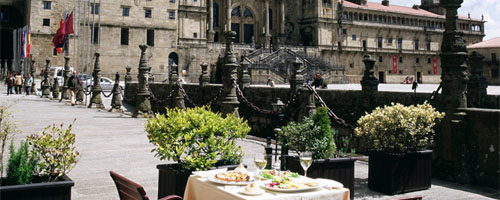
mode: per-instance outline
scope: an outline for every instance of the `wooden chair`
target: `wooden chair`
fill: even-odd
[[[112,171],[110,171],[111,178],[112,178],[115,183],[116,186],[121,200],[149,200],[149,198],[146,193],[143,187],[140,185],[116,173]],[[169,195],[158,200],[182,200],[182,197],[180,197],[176,195]]]

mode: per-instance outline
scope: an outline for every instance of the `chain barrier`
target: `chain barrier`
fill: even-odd
[[[177,85],[182,93],[183,96],[185,100],[186,100],[191,104],[196,107],[198,107],[198,104],[194,103],[194,101],[190,98],[185,90],[180,83],[179,81],[177,84]],[[217,94],[214,98],[204,105],[211,105],[215,103],[222,95],[223,91],[223,86],[217,93]]]
[[[106,95],[104,91],[101,91],[101,92],[105,98],[109,98],[113,93],[113,91],[110,92],[109,95]]]
[[[281,112],[287,109],[289,106],[297,101],[297,97],[301,95],[302,94],[301,90],[298,90],[297,93],[292,96],[291,100],[290,100],[282,107],[277,110],[271,110],[263,109],[255,105],[246,98],[241,90],[235,80],[233,80],[233,85],[236,89],[237,94],[242,100],[244,102],[251,108],[255,111],[262,114],[276,114]]]
[[[161,100],[156,97],[149,86],[149,84],[146,85],[146,86],[150,95],[152,101],[157,102],[159,104],[164,104],[164,103],[169,101],[173,95],[175,90],[175,86],[174,88],[173,86],[169,94],[166,99]]]
[[[306,85],[306,87],[309,91],[313,92],[316,99],[320,102],[321,106],[326,108],[328,112],[328,113],[333,119],[336,123],[348,128],[352,129],[356,128],[355,127],[349,124],[344,120],[338,117],[326,104],[316,90],[309,85]]]
[[[223,91],[224,88],[222,86],[221,88],[218,92],[218,94],[214,97],[216,98],[214,98],[206,104],[204,105],[211,105],[215,103],[216,101],[217,103],[218,97],[219,99],[222,95]]]
[[[87,90],[88,89],[83,88],[85,89],[82,89],[80,90],[84,90],[83,91],[86,96],[91,95],[92,92]]]

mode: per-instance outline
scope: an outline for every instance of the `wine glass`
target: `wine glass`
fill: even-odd
[[[258,169],[257,173],[255,177],[258,177],[263,169],[264,169],[267,163],[267,161],[265,155],[266,154],[260,154],[258,153],[254,155],[254,162],[256,166]],[[259,180],[260,182],[260,179]]]
[[[304,177],[307,177],[307,171],[310,166],[311,166],[312,162],[312,153],[307,151],[305,152],[301,152],[300,155],[300,163],[302,167],[304,170]]]

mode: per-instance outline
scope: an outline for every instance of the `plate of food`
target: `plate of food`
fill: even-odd
[[[285,177],[275,177],[271,182],[267,182],[263,184],[262,183],[262,187],[268,190],[269,190],[277,192],[300,192],[313,190],[317,189],[321,187],[319,183],[318,182],[311,179],[293,179]]]
[[[212,176],[208,176],[208,180],[215,183],[227,185],[246,185],[251,183],[254,182],[253,178],[248,174],[244,172],[232,171],[228,171],[226,172],[218,173]]]
[[[260,195],[265,193],[266,192],[262,189],[260,189],[256,183],[251,183],[238,193],[251,196],[255,196]]]
[[[294,178],[298,178],[299,176],[299,174],[294,172],[286,171],[270,170],[264,169],[266,170],[262,170],[259,175],[259,178],[264,179],[273,179],[276,177],[281,177]]]

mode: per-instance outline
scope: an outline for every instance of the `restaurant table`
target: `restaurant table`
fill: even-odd
[[[184,196],[184,200],[258,200],[329,200],[349,200],[349,189],[345,188],[339,189],[331,189],[319,188],[314,190],[301,192],[277,192],[266,190],[264,194],[256,196],[250,196],[241,194],[238,192],[243,190],[245,186],[227,186],[211,182],[206,178],[202,178],[198,176],[192,175],[189,177]]]

